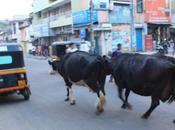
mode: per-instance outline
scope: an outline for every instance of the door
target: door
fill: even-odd
[[[98,40],[99,38],[97,36],[93,39],[95,39],[95,51],[94,49],[95,53],[96,54],[100,54],[99,49],[99,45]]]
[[[142,28],[138,28],[137,30],[136,28],[136,43],[137,51],[143,51],[143,41]]]

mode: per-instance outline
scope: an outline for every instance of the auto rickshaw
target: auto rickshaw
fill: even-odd
[[[62,57],[67,53],[66,51],[69,46],[71,45],[75,45],[77,48],[79,50],[88,52],[89,50],[86,49],[86,50],[82,47],[86,46],[90,46],[87,41],[60,41],[56,42],[53,42],[51,46],[52,50],[52,54],[49,60],[49,62],[51,62],[55,60],[58,60]],[[50,74],[54,74],[55,72],[51,69],[49,72]]]
[[[24,61],[22,48],[19,44],[13,43],[0,43],[0,96],[8,95],[11,94],[15,93],[23,95],[25,100],[29,100],[31,92],[30,91],[29,84],[27,78],[27,71],[24,67]]]

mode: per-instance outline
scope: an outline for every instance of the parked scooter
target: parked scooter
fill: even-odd
[[[156,45],[156,49],[160,54],[164,55],[165,53],[165,49],[162,44],[158,44]]]

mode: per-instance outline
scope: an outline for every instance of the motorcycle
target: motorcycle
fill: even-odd
[[[164,55],[165,53],[165,48],[162,46],[164,45],[158,44],[156,45],[156,49],[159,53]]]

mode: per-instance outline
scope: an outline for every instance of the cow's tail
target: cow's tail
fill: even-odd
[[[169,105],[170,104],[174,101],[175,101],[175,96],[173,95],[171,95],[168,101]]]
[[[170,98],[168,99],[168,103],[173,103],[171,102],[175,101],[175,66],[174,68],[172,78],[172,92]]]

